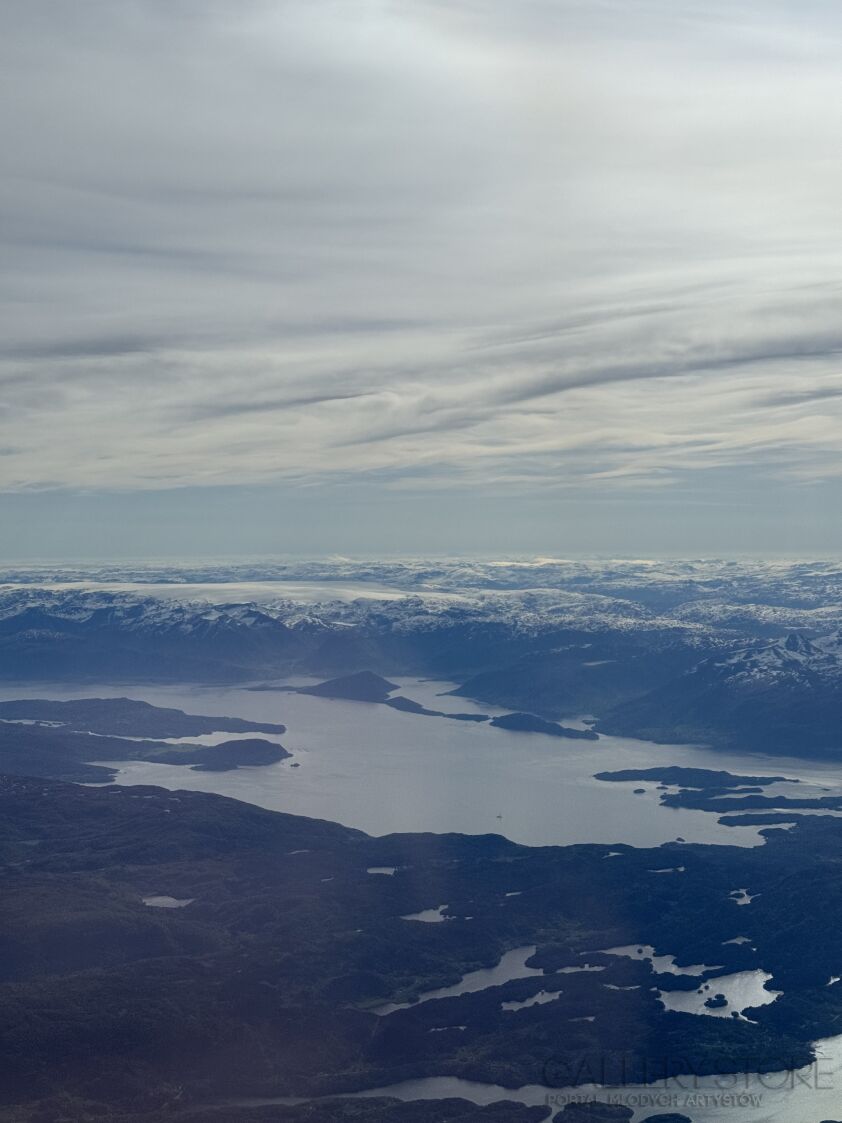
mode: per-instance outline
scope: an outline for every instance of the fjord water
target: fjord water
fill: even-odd
[[[793,790],[803,795],[817,787],[840,787],[831,766],[745,754],[722,753],[691,746],[666,746],[609,736],[593,742],[495,729],[485,724],[397,712],[387,706],[240,687],[199,686],[26,684],[2,686],[0,698],[126,696],[195,713],[284,723],[288,730],[279,739],[294,756],[271,766],[218,773],[193,771],[183,766],[120,761],[117,782],[216,792],[274,810],[339,822],[378,835],[394,832],[498,833],[525,845],[544,845],[595,842],[651,846],[681,838],[691,842],[755,845],[761,840],[756,828],[725,826],[707,812],[661,807],[655,783],[608,783],[594,780],[595,771],[677,764],[750,773],[782,774],[806,781]],[[499,713],[503,710],[440,694],[453,684],[402,679],[400,692],[429,707],[450,712]]]

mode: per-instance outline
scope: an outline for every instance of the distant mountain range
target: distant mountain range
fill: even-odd
[[[342,599],[354,599],[354,589],[376,597],[381,590],[390,589],[396,594],[416,593],[422,596],[523,592],[602,597],[640,606],[651,612],[690,612],[722,606],[743,606],[747,616],[780,624],[782,614],[793,627],[795,614],[826,613],[842,618],[842,564],[838,561],[742,561],[707,559],[673,560],[577,560],[548,558],[495,560],[406,558],[397,560],[325,559],[196,564],[28,565],[0,569],[0,584],[48,588],[72,584],[108,589],[155,585],[187,590],[192,585],[277,584],[279,598],[284,598],[283,583],[307,583],[326,592],[308,599],[327,602],[342,587]]]
[[[437,673],[445,677],[462,677],[481,669],[508,665],[518,658],[605,638],[647,637],[650,642],[679,641],[698,648],[710,630],[641,611],[637,606],[587,597],[521,595],[369,599],[304,604],[280,599],[267,603],[214,603],[147,596],[107,590],[48,590],[23,585],[0,593],[0,678],[19,680],[59,678],[125,680],[242,681],[294,673],[344,673],[371,668],[383,673]]]
[[[420,675],[456,681],[458,694],[552,720],[587,715],[597,718],[599,731],[670,741],[694,741],[798,755],[842,755],[842,566],[830,563],[620,562],[544,562],[329,562],[230,567],[114,567],[92,571],[46,569],[6,572],[0,591],[0,680],[23,681],[139,682],[162,681],[282,683],[291,676],[340,677],[366,670],[381,676]],[[241,584],[262,582],[260,601],[236,601]],[[308,581],[306,596],[284,583]]]

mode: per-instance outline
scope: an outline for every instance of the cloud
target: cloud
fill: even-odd
[[[13,94],[0,105],[5,163],[0,283],[4,322],[0,361],[1,489],[161,489],[280,481],[295,487],[325,482],[402,491],[461,485],[503,493],[538,486],[600,494],[635,486],[702,488],[706,473],[768,471],[785,482],[827,478],[842,447],[839,314],[842,234],[838,63],[842,18],[837,4],[784,0],[740,5],[672,0],[453,0],[394,0],[377,6],[317,0],[54,4],[32,0],[0,14],[0,65]]]
[[[774,408],[783,407],[800,406],[829,401],[842,397],[842,386],[836,385],[816,385],[802,390],[784,391],[765,395],[758,399],[758,405]]]

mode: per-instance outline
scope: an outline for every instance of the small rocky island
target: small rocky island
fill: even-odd
[[[382,703],[387,701],[391,693],[398,689],[398,685],[369,670],[364,670],[356,673],[338,677],[316,685],[299,688],[297,693],[327,698],[350,700],[374,703]]]
[[[231,771],[241,767],[255,767],[264,766],[291,758],[292,754],[281,745],[258,738],[245,738],[226,741],[216,745],[203,747],[187,746],[158,754],[150,758],[150,762],[179,765],[189,764],[192,771],[209,772],[220,772]]]
[[[724,994],[718,992],[717,994],[707,999],[704,1004],[706,1008],[713,1010],[714,1009],[722,1009],[728,1005],[728,1001]]]

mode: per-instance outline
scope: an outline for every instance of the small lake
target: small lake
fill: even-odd
[[[802,796],[823,788],[841,789],[832,765],[745,754],[722,753],[687,745],[670,746],[606,736],[595,743],[498,729],[482,724],[398,712],[386,706],[239,687],[52,684],[0,686],[0,698],[126,696],[199,714],[231,716],[286,724],[288,730],[279,739],[294,756],[275,765],[218,773],[193,771],[183,766],[119,761],[117,783],[214,792],[270,809],[338,822],[378,836],[394,832],[498,833],[527,846],[589,842],[650,847],[682,837],[687,842],[756,845],[761,838],[754,827],[726,827],[710,812],[661,807],[655,782],[607,783],[593,779],[596,771],[669,765],[788,775],[806,782],[779,786]],[[460,698],[440,696],[452,683],[400,678],[401,693],[427,706],[449,712],[500,713],[505,711]]]

